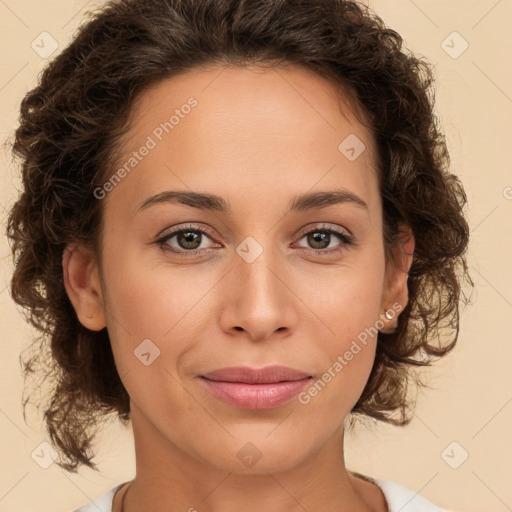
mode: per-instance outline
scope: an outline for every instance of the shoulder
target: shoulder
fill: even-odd
[[[382,479],[370,478],[374,483],[380,487],[387,501],[389,512],[451,512],[434,504],[410,489],[402,485],[392,481]]]
[[[115,493],[127,482],[125,482],[118,485],[107,491],[98,497],[93,501],[73,511],[74,512],[112,512],[112,506],[113,500]]]

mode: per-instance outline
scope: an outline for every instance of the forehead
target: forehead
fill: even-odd
[[[373,134],[359,122],[352,99],[328,80],[298,66],[275,68],[213,66],[191,70],[163,80],[142,93],[132,107],[130,129],[121,146],[117,166],[126,163],[132,152],[151,142],[151,150],[137,163],[126,182],[131,182],[126,194],[147,195],[161,191],[164,187],[200,190],[227,196],[237,191],[268,194],[268,186],[275,191],[285,188],[293,195],[312,189],[317,182],[321,188],[345,185],[370,201],[376,190]],[[366,149],[354,160],[350,160],[344,151],[355,143]]]
[[[237,129],[250,123],[254,130],[260,128],[261,134],[279,132],[282,137],[288,133],[297,136],[298,129],[306,135],[330,130],[336,133],[341,127],[341,133],[349,126],[365,130],[360,123],[363,113],[358,107],[354,93],[299,65],[289,65],[285,67],[265,68],[253,65],[244,67],[212,65],[205,68],[195,68],[162,80],[140,94],[132,106],[131,118],[133,130],[147,132],[154,128],[155,121],[168,121],[171,115],[193,98],[197,101],[199,108],[194,108],[195,112],[201,111],[201,118],[215,117],[218,122],[224,122],[224,129],[231,128],[233,133],[237,133]],[[303,121],[299,128],[296,121]]]

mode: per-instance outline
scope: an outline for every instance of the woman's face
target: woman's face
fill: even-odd
[[[130,396],[134,433],[144,443],[157,443],[162,450],[178,450],[196,459],[233,472],[277,470],[291,467],[315,453],[340,432],[344,420],[362,393],[374,361],[377,329],[382,327],[383,316],[401,296],[397,279],[386,273],[382,233],[382,217],[372,136],[354,117],[349,100],[340,108],[333,86],[322,78],[294,66],[286,69],[216,68],[186,72],[146,90],[133,109],[133,122],[110,184],[97,192],[104,214],[101,279],[95,268],[91,281],[105,310],[104,320],[82,320],[97,328],[107,325],[119,374]],[[258,369],[274,365],[284,366],[303,372],[310,379],[278,384],[213,384],[203,376],[221,368],[240,366]],[[187,194],[208,194],[209,198],[187,198]],[[293,378],[275,374],[273,381]],[[244,380],[235,371],[232,380]],[[182,192],[181,199],[168,191]]]

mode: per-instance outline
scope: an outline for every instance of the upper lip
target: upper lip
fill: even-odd
[[[215,370],[201,376],[207,379],[214,381],[233,382],[253,384],[262,384],[301,380],[310,376],[309,374],[289,367],[276,365],[258,369],[245,366],[228,367]]]

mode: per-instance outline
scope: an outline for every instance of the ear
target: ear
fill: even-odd
[[[392,332],[396,326],[399,314],[406,306],[409,300],[407,283],[409,270],[412,264],[415,241],[410,227],[400,223],[400,243],[392,249],[393,259],[387,262],[384,284],[381,301],[381,313],[380,318],[385,326],[380,332]],[[391,319],[384,316],[387,310]]]
[[[62,261],[64,284],[66,291],[81,324],[88,329],[96,331],[103,329],[106,325],[104,310],[104,305],[98,266],[93,251],[80,245],[74,243],[68,245],[64,251]]]

